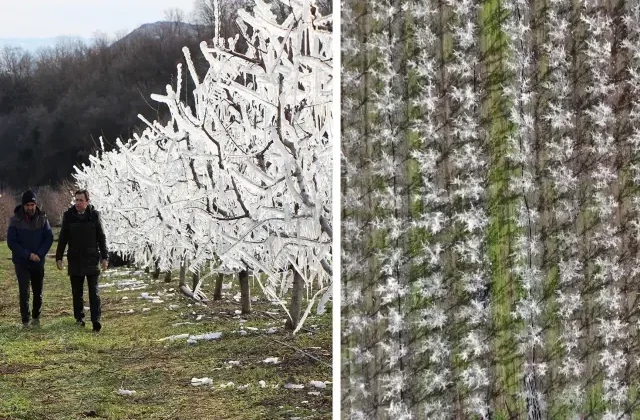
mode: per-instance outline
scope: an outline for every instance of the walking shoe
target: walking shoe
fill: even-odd
[[[101,329],[101,323],[98,321],[94,322],[93,323],[93,331],[95,332],[99,332]]]
[[[40,323],[39,318],[33,318],[31,322],[31,326],[38,328],[40,327]]]
[[[83,327],[85,327],[85,322],[82,320],[77,320],[76,323],[76,325]]]

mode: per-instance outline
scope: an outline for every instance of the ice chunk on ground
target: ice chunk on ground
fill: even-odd
[[[188,338],[189,336],[190,335],[186,333],[184,334],[174,335],[157,340],[160,341],[166,341],[166,340],[170,341],[174,341],[180,339]]]
[[[212,383],[212,379],[207,377],[201,378],[195,378],[195,377],[191,379],[191,385],[196,386],[207,385],[211,385]]]
[[[215,340],[220,338],[222,334],[219,332],[217,332],[213,333],[207,333],[199,335],[190,335],[187,341],[188,344],[194,344],[199,341],[202,340],[208,341]]]
[[[318,388],[322,389],[326,388],[326,384],[324,382],[318,381],[310,381],[309,384],[310,385],[316,388]]]
[[[192,322],[178,322],[180,323],[176,323],[172,324],[172,327],[176,327],[184,325],[195,324]]]
[[[133,390],[120,389],[116,392],[120,395],[128,396],[136,394],[136,392],[137,391]]]
[[[119,314],[130,314],[135,313],[135,310],[134,309],[130,309],[126,311],[118,311]]]

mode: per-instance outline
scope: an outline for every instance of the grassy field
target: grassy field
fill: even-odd
[[[320,317],[310,316],[303,331],[294,336],[282,329],[286,315],[281,308],[265,300],[255,284],[254,292],[261,300],[253,302],[253,313],[242,319],[234,312],[241,307],[233,297],[240,291],[237,283],[227,290],[223,300],[201,305],[191,305],[187,299],[171,291],[175,284],[152,280],[146,275],[128,270],[109,269],[101,279],[103,330],[98,334],[92,333],[89,321],[85,328],[74,325],[70,285],[66,271],[58,271],[52,258],[47,258],[46,264],[42,326],[24,330],[20,328],[17,283],[6,242],[0,244],[0,404],[0,419],[20,419],[24,420],[100,418],[107,419],[330,419],[331,413],[331,311]],[[218,331],[223,335],[217,340],[188,344],[186,339],[159,341],[163,337],[187,333],[194,335]],[[116,283],[134,279],[146,283],[145,289],[129,290]],[[212,378],[212,385],[192,386],[190,381],[194,378]],[[141,292],[160,296],[161,304],[141,297]],[[268,357],[278,357],[281,363],[275,365],[262,362]],[[120,388],[137,392],[127,397],[117,394]],[[309,381],[327,382],[325,388],[314,388]],[[303,389],[289,389],[286,384],[303,384]],[[266,333],[272,326],[277,328],[276,333]],[[85,286],[85,307],[88,300]],[[204,290],[211,291],[210,283]]]

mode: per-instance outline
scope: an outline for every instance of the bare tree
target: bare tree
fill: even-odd
[[[2,50],[0,50],[0,72],[8,73],[14,82],[19,78],[23,77],[27,77],[30,75],[33,68],[33,58],[31,54],[19,47],[8,46],[4,46]]]
[[[179,35],[183,35],[184,28],[185,16],[184,11],[178,8],[169,8],[164,11],[165,17],[165,21],[170,23],[169,27],[171,34]]]
[[[226,38],[234,36],[238,31],[236,26],[237,10],[248,6],[252,3],[247,0],[227,0],[220,3],[220,36]],[[209,34],[213,34],[215,15],[214,0],[195,0],[194,4],[193,21],[196,25],[204,26],[205,33]]]

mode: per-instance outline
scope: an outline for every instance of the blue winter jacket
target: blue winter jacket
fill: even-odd
[[[12,252],[12,260],[14,264],[20,265],[33,268],[43,268],[45,263],[45,258],[47,253],[51,247],[53,242],[53,235],[46,214],[36,207],[36,211],[33,217],[28,218],[21,204],[15,208],[13,217],[11,217],[7,233],[7,243]],[[34,253],[39,256],[40,261],[36,262],[29,260],[30,253]]]

